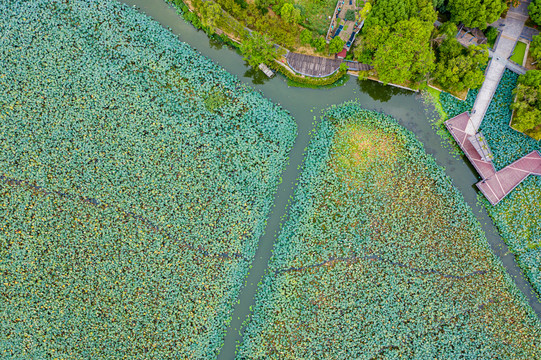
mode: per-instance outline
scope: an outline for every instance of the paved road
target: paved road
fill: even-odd
[[[480,90],[472,110],[471,117],[471,124],[467,131],[474,134],[480,126],[506,67],[518,72],[523,73],[525,70],[509,62],[508,59],[511,55],[518,39],[522,34],[528,11],[527,9],[529,2],[524,2],[517,8],[511,8],[508,12],[506,19],[497,22],[505,26],[500,26],[502,32],[492,55],[493,56],[485,75],[485,81]]]

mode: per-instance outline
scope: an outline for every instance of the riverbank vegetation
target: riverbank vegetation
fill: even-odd
[[[293,119],[286,112],[183,43],[158,23],[118,2],[105,0],[85,1],[38,0],[21,2],[0,3],[0,27],[12,35],[0,38],[0,271],[2,275],[0,298],[0,352],[4,358],[198,358],[214,358],[221,346],[231,312],[261,236],[288,153],[294,141],[296,129]]]
[[[521,184],[497,205],[493,207],[486,199],[481,198],[488,212],[511,251],[516,254],[521,266],[538,294],[541,294],[541,258],[539,254],[541,250],[541,191],[541,178],[532,176]],[[493,163],[498,171],[534,150],[541,150],[540,142],[512,129],[509,125],[512,115],[511,105],[515,96],[514,92],[519,76],[509,70],[506,70],[494,95],[480,128],[494,155]],[[458,100],[447,94],[442,94],[442,104],[449,117],[453,117],[472,108],[477,92],[470,92],[467,101],[463,102]]]
[[[526,134],[537,140],[541,140],[541,101],[540,97],[541,91],[541,70],[530,70],[525,74],[518,77],[518,82],[517,86],[513,92],[515,96],[515,100],[511,107],[515,112],[511,124],[513,128]]]
[[[431,82],[447,91],[458,94],[465,89],[478,87],[484,78],[481,68],[487,64],[488,53],[486,45],[458,50],[459,43],[454,38],[456,27],[451,21],[446,22],[437,29],[434,25],[438,16],[437,9],[443,11],[457,23],[462,22],[485,29],[487,21],[499,16],[505,7],[505,2],[498,0],[485,4],[485,0],[478,0],[480,8],[476,9],[460,4],[460,0],[450,1],[448,5],[430,0],[411,1],[395,0],[379,0],[370,2],[359,1],[357,5],[360,9],[357,14],[351,9],[348,14],[359,22],[365,19],[364,26],[349,54],[361,63],[373,65],[374,69],[370,75],[384,82],[418,88],[421,83]],[[292,51],[299,51],[311,55],[328,56],[340,52],[345,43],[339,36],[326,41],[325,37],[336,2],[315,2],[311,0],[258,0],[254,1],[238,0],[186,0],[187,7],[181,0],[171,0],[181,7],[190,8],[193,12],[185,11],[187,18],[201,17],[201,21],[192,21],[207,27],[217,28],[241,42],[250,40],[256,32],[264,33],[270,41]]]
[[[432,157],[427,155],[415,136],[387,116],[362,109],[358,103],[345,103],[326,112],[309,146],[289,218],[277,240],[267,274],[260,285],[252,318],[248,325],[238,359],[280,358],[285,359],[316,358],[497,358],[501,359],[538,358],[541,353],[536,343],[541,331],[539,322],[491,250],[478,222],[458,191]]]

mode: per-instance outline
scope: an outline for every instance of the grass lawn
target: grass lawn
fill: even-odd
[[[301,10],[302,17],[305,18],[303,25],[308,28],[319,33],[321,35],[325,35],[330,24],[330,20],[329,17],[332,16],[338,0],[295,0],[295,6]]]
[[[525,54],[527,45],[524,42],[518,41],[515,47],[513,54],[510,59],[521,66],[522,66],[523,61]]]

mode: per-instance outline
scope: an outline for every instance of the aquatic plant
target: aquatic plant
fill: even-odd
[[[526,255],[541,242],[539,235],[541,212],[541,179],[537,177],[531,177],[521,184],[496,206],[492,206],[483,198],[482,200],[505,242],[516,255],[522,268],[537,292],[541,293],[541,280],[539,276],[541,269],[541,263],[538,256]],[[518,75],[506,69],[500,82],[481,125],[480,130],[485,137],[494,155],[493,163],[498,170],[503,168],[534,150],[541,150],[541,143],[523,134],[512,129],[509,125],[512,115],[510,107],[514,98],[513,91],[517,83]],[[462,102],[448,94],[442,93],[442,104],[445,111],[452,117],[462,112],[471,110],[477,92],[470,91],[466,102]]]
[[[239,359],[279,358],[284,359],[317,358],[390,358],[427,359],[488,358],[511,359],[539,358],[541,354],[535,343],[541,332],[539,321],[492,252],[477,220],[459,192],[432,157],[428,155],[414,135],[388,116],[365,110],[356,102],[328,109],[310,144],[289,218],[278,238],[268,271],[258,291],[255,308],[238,355]]]
[[[4,357],[37,358],[214,358],[220,347],[232,309],[262,233],[296,130],[292,117],[182,42],[158,23],[120,3],[106,0],[86,1],[38,0],[0,3],[0,159],[0,272],[2,276],[0,299],[0,354]]]

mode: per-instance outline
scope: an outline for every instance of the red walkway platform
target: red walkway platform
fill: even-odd
[[[497,204],[524,180],[530,175],[536,175],[541,176],[541,155],[538,151],[534,151],[497,172],[492,163],[490,150],[486,144],[480,144],[477,138],[483,138],[476,133],[471,133],[467,130],[473,128],[472,126],[468,127],[470,120],[469,113],[465,112],[445,122],[446,126],[465,154],[476,169],[483,180],[476,185],[493,206]]]

